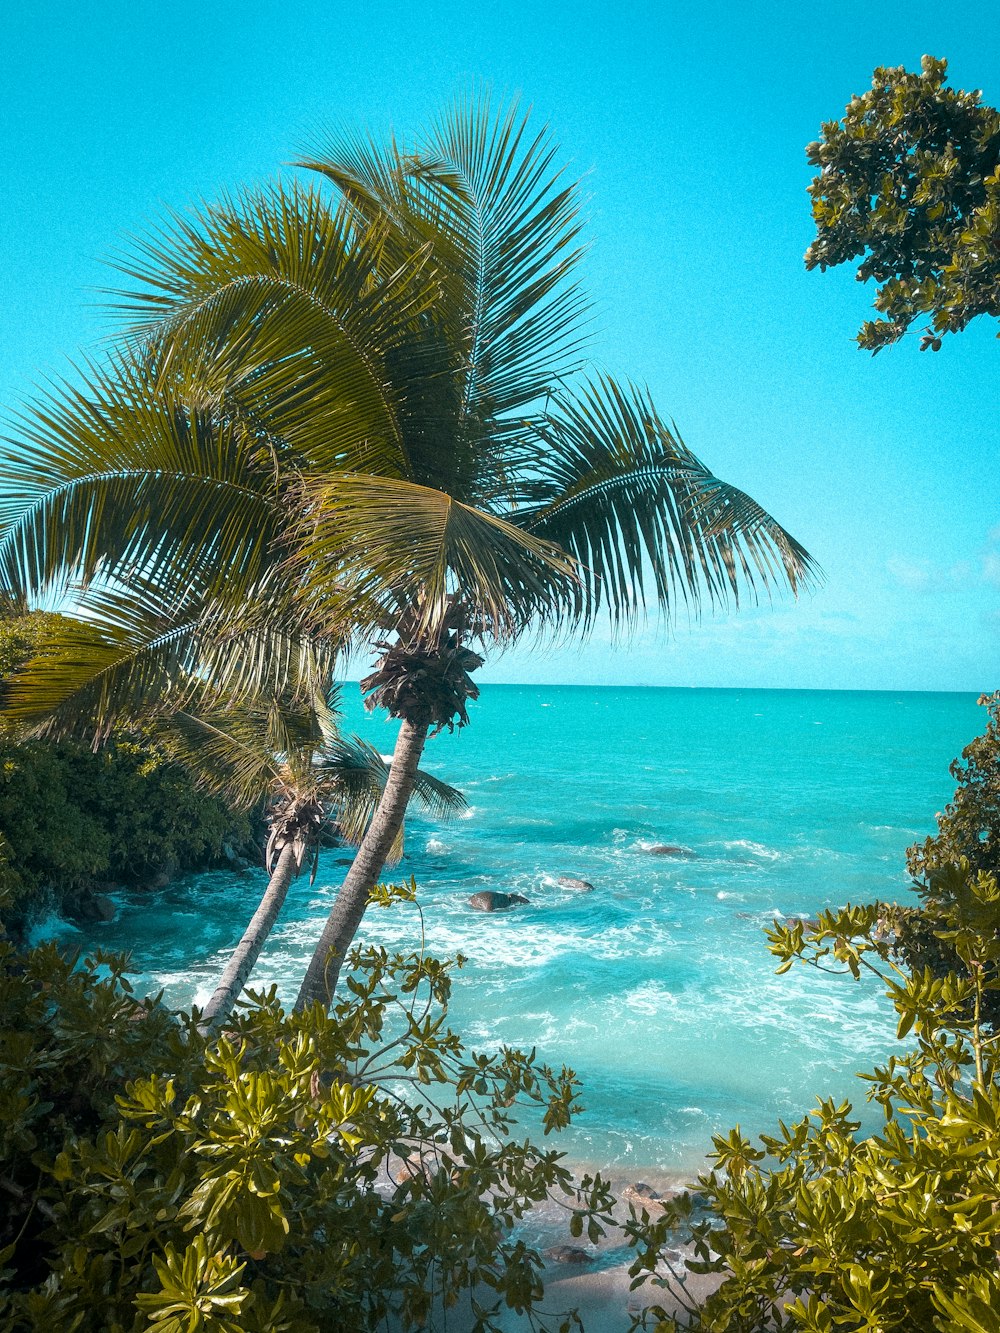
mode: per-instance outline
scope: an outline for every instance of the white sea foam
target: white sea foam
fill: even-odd
[[[425,845],[425,852],[437,855],[448,852],[450,849],[448,845],[440,839],[432,836],[427,841]]]
[[[738,850],[746,852],[760,858],[772,861],[776,861],[782,859],[782,853],[757,842],[747,839],[738,839],[732,841],[728,841],[723,844],[727,850]]]
[[[27,932],[27,942],[31,948],[52,941],[62,941],[73,935],[79,936],[82,932],[80,928],[54,912],[50,912],[33,924]]]

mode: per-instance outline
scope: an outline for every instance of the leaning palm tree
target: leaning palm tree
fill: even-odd
[[[342,637],[379,655],[365,685],[370,706],[383,706],[401,722],[387,782],[306,973],[298,1003],[328,1002],[371,892],[400,828],[429,733],[465,723],[481,654],[530,634],[566,635],[591,629],[603,615],[626,634],[650,600],[666,613],[737,602],[742,592],[802,587],[814,573],[808,554],[765,510],[701,464],[641,388],[584,370],[585,304],[574,277],[581,250],[577,194],[555,166],[556,149],[514,106],[494,116],[486,100],[452,110],[413,145],[346,140],[327,143],[302,162],[329,190],[282,185],[223,201],[192,218],[175,218],[123,265],[133,284],[118,300],[129,323],[117,357],[82,390],[66,390],[35,405],[7,462],[11,483],[0,543],[0,585],[35,590],[67,576],[88,587],[101,578],[177,589],[194,576],[227,608],[255,599],[279,623]]]
[[[264,858],[270,877],[259,904],[202,1014],[202,1031],[213,1032],[228,1018],[278,917],[292,882],[308,864],[314,880],[324,832],[335,832],[344,843],[360,843],[386,786],[389,769],[379,754],[361,740],[340,736],[329,699],[314,698],[310,706],[289,706],[289,700],[271,700],[235,711],[222,705],[179,711],[166,719],[157,730],[172,753],[189,767],[206,787],[245,809],[265,803],[269,833]],[[439,819],[462,810],[466,804],[459,791],[419,770],[414,783],[414,795],[424,809]],[[402,853],[401,832],[387,859],[397,861]]]
[[[59,617],[47,636],[42,654],[24,663],[10,681],[1,716],[21,726],[50,737],[76,736],[98,743],[115,726],[137,725],[191,773],[199,785],[241,809],[261,809],[269,834],[263,859],[269,878],[260,901],[200,1018],[203,1032],[213,1032],[228,1018],[280,913],[291,884],[308,864],[314,879],[321,844],[327,832],[354,846],[361,841],[387,782],[388,765],[371,746],[340,734],[335,692],[319,688],[333,669],[327,646],[321,642],[289,644],[244,616],[223,626],[217,613],[197,615],[189,595],[183,616],[160,605],[150,589],[140,603],[103,586],[81,593],[80,615]],[[466,807],[459,791],[420,771],[414,793],[424,809],[441,819]],[[226,658],[239,654],[238,691],[227,690]],[[402,854],[401,836],[389,859]],[[247,672],[247,659],[257,659],[256,671]]]

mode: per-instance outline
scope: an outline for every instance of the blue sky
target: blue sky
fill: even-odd
[[[0,121],[5,127],[6,207],[0,211],[0,403],[10,408],[82,349],[94,354],[110,326],[96,291],[114,278],[101,262],[164,212],[245,182],[267,179],[321,128],[339,124],[416,127],[450,97],[485,81],[498,92],[519,92],[550,122],[574,171],[585,178],[591,247],[584,276],[598,306],[592,350],[595,364],[648,383],[661,409],[715,472],[751,492],[806,544],[824,567],[828,581],[812,596],[664,629],[653,622],[628,645],[612,647],[599,635],[583,648],[544,653],[520,648],[486,667],[484,679],[640,684],[975,690],[997,687],[1000,597],[996,382],[1000,351],[992,328],[974,326],[935,354],[919,354],[914,337],[872,360],[851,341],[871,301],[849,272],[805,273],[801,256],[812,235],[803,146],[867,84],[875,64],[917,64],[924,51],[949,59],[952,82],[1000,102],[1000,38],[989,7],[851,0],[816,11],[794,4],[681,3],[476,5],[439,2],[358,6],[336,0],[152,5],[133,0],[83,6],[37,0],[8,10],[0,53]]]

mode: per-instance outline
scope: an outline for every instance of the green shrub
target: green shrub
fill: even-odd
[[[161,876],[205,868],[219,861],[225,845],[252,852],[250,820],[199,788],[191,774],[148,737],[120,733],[97,751],[83,744],[25,738],[0,716],[0,834],[6,859],[0,863],[0,887],[6,890],[8,926],[22,925],[48,901],[64,913],[85,912],[95,889],[114,883],[144,886]],[[3,680],[30,658],[42,654],[62,618],[52,613],[14,614],[0,607],[0,709],[3,703]]]
[[[752,1145],[738,1129],[714,1140],[717,1168],[697,1181],[710,1216],[695,1222],[688,1195],[673,1202],[656,1222],[638,1219],[630,1230],[641,1251],[633,1269],[637,1284],[649,1279],[683,1296],[687,1271],[718,1274],[722,1285],[701,1305],[688,1301],[689,1314],[678,1319],[654,1305],[634,1323],[664,1333],[686,1330],[755,1333],[770,1329],[812,1333],[946,1333],[996,1333],[1000,1296],[997,1256],[1000,1238],[1000,1060],[996,1038],[982,1019],[986,999],[995,993],[1000,899],[997,877],[963,862],[951,868],[936,913],[940,933],[956,961],[956,970],[940,977],[929,969],[909,973],[896,960],[890,912],[880,904],[821,914],[815,929],[777,926],[768,934],[783,971],[797,960],[856,976],[869,969],[881,976],[898,1015],[898,1036],[912,1042],[863,1080],[886,1118],[882,1131],[862,1138],[850,1104],[825,1101],[808,1117]],[[678,1264],[676,1246],[690,1243],[692,1257]]]
[[[142,887],[164,872],[170,875],[211,865],[220,859],[225,843],[245,848],[250,841],[250,823],[244,814],[231,812],[220,800],[199,790],[186,770],[149,742],[117,739],[96,752],[78,743],[0,738],[0,831],[5,839],[10,869],[18,876],[14,909],[23,919],[49,894],[59,909],[72,912],[96,888],[109,881]]]
[[[12,1330],[78,1330],[82,1333],[256,1333],[375,1329],[391,1316],[405,1328],[423,1327],[463,1299],[477,1328],[490,1329],[500,1306],[533,1312],[542,1295],[539,1257],[508,1232],[530,1206],[553,1192],[592,1235],[607,1222],[611,1200],[600,1177],[574,1186],[557,1153],[511,1138],[511,1114],[525,1102],[543,1115],[546,1132],[563,1127],[577,1108],[577,1087],[570,1071],[556,1072],[511,1049],[490,1057],[468,1053],[446,1023],[451,967],[428,958],[356,951],[348,996],[328,1017],[318,1009],[288,1018],[271,995],[254,997],[217,1042],[205,1043],[191,1016],[168,1014],[156,1001],[133,999],[119,958],[96,957],[75,968],[50,945],[23,956],[4,944],[0,948],[0,1183],[10,1206],[0,1226],[0,1326]]]

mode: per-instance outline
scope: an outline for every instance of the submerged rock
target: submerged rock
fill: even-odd
[[[591,1262],[593,1255],[587,1251],[577,1247],[566,1245],[556,1245],[544,1251],[544,1256],[548,1261],[571,1264],[582,1264]]]
[[[91,899],[92,909],[92,919],[106,923],[114,920],[116,913],[116,907],[113,901],[101,894],[97,894]]]
[[[561,888],[574,891],[585,892],[593,891],[595,886],[590,881],[580,878],[569,876],[559,876],[556,880],[557,885]]]
[[[468,899],[470,906],[480,911],[489,912],[508,909],[514,905],[528,904],[530,900],[517,893],[511,894],[493,891],[479,891]]]
[[[692,851],[685,847],[673,844],[654,844],[645,849],[650,855],[689,857],[695,855]]]

